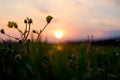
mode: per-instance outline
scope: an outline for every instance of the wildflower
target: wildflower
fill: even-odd
[[[17,28],[18,28],[18,26],[16,22],[13,22],[9,21],[7,26],[10,28],[14,28],[12,27]]]
[[[32,19],[27,17],[28,23],[29,24],[33,23],[33,20]],[[23,21],[26,22],[27,24],[27,21]]]
[[[10,28],[13,28],[13,25],[11,21],[9,21],[7,26]]]
[[[46,17],[47,24],[48,23],[50,23],[53,18],[53,17],[49,15],[49,16]]]
[[[18,28],[18,27],[17,23],[13,22],[14,27],[17,28]]]
[[[33,20],[30,18],[28,22],[29,24],[33,23]]]

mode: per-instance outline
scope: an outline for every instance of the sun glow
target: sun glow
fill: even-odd
[[[61,31],[56,31],[55,33],[55,37],[59,39],[61,39],[63,36],[63,32]]]

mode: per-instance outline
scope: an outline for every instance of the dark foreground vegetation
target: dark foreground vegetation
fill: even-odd
[[[88,42],[89,43],[74,44],[76,45],[70,44],[59,44],[61,45],[53,44],[49,44],[46,42],[40,42],[28,41],[24,48],[21,50],[20,54],[14,54],[16,53],[18,44],[16,42],[14,43],[4,43],[0,44],[0,80],[119,80],[120,78],[120,47],[118,46],[112,46],[96,45],[92,45],[92,43]]]

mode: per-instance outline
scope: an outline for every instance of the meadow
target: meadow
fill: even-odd
[[[55,44],[50,44],[46,42],[39,42],[29,41],[22,50],[20,54],[15,54],[17,43],[13,43],[11,44],[4,43],[0,44],[0,79],[3,80],[14,80],[12,79],[21,80],[119,80],[120,78],[120,47],[118,46],[112,46],[96,45],[92,45],[88,46],[88,43],[74,44],[59,44],[61,45]],[[89,50],[88,52],[88,48],[89,46]]]
[[[9,21],[8,23],[8,27],[17,29],[21,34],[21,38],[17,38],[10,35],[5,32],[4,29],[0,29],[1,34],[2,34],[16,40],[17,41],[7,41],[0,38],[2,42],[0,44],[0,80],[119,80],[120,78],[120,46],[119,44],[113,45],[104,45],[104,42],[101,46],[98,41],[95,45],[92,40],[93,37],[91,35],[91,39],[85,42],[85,41],[76,44],[74,43],[69,43],[51,44],[46,41],[42,42],[40,39],[40,35],[44,30],[50,22],[52,20],[52,16],[47,16],[46,19],[47,22],[45,26],[39,31],[33,30],[33,34],[34,33],[38,34],[37,39],[28,39],[29,33],[30,33],[30,29],[32,22],[33,22],[31,18],[26,18],[24,21],[26,28],[25,26],[25,31],[23,32],[19,29],[17,24],[18,23]]]

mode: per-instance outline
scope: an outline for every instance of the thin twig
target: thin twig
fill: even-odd
[[[5,35],[14,39],[19,40],[19,38],[14,37],[7,34],[5,34]]]

